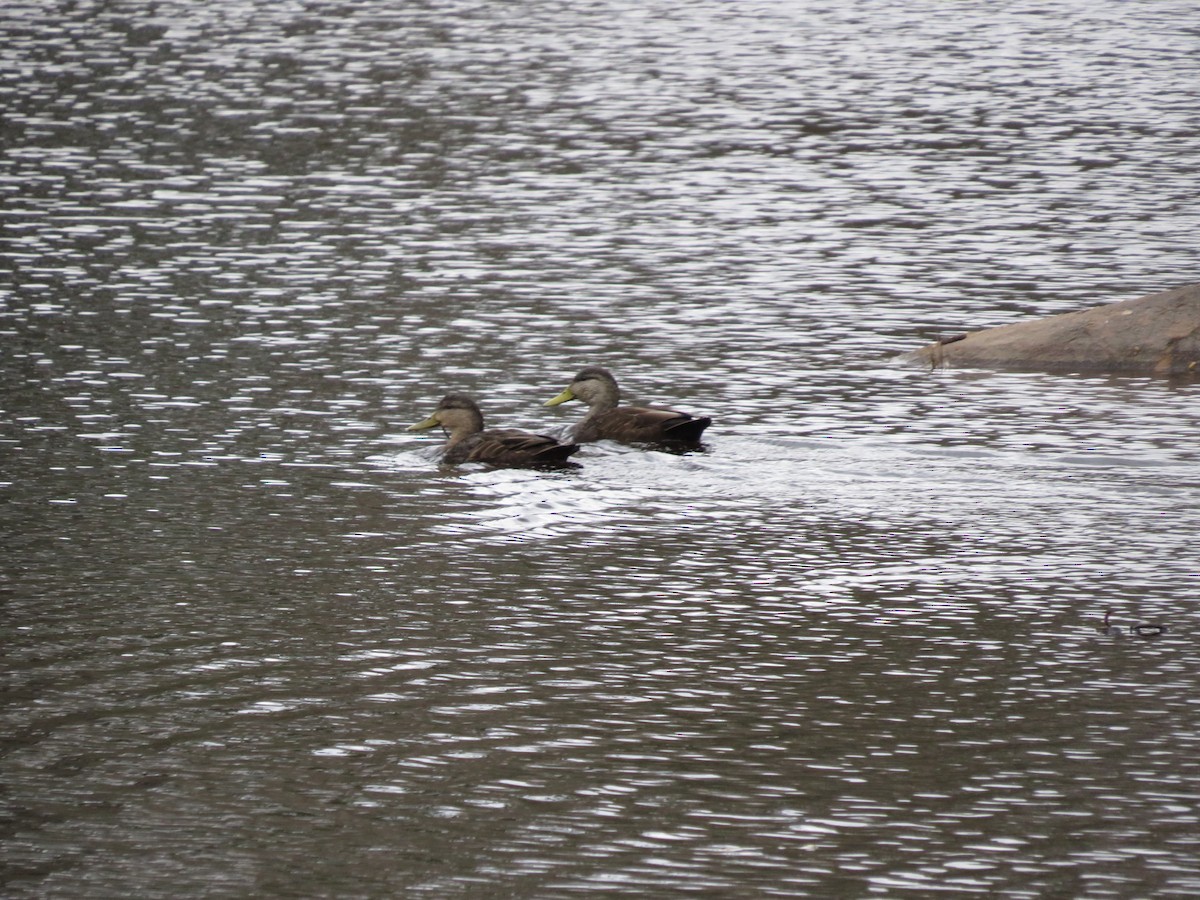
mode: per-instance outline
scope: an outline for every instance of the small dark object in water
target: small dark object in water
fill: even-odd
[[[1143,637],[1156,637],[1166,632],[1166,626],[1155,623],[1138,623],[1130,626],[1130,632],[1135,635]]]
[[[574,400],[581,400],[589,406],[589,413],[572,429],[573,439],[580,442],[608,439],[625,442],[697,444],[703,432],[711,423],[711,417],[699,417],[680,411],[659,408],[619,406],[620,390],[614,377],[607,369],[592,366],[582,369],[564,391],[543,405],[554,406]]]
[[[1147,638],[1160,636],[1168,630],[1163,624],[1142,622],[1128,626],[1129,633],[1138,636]],[[1102,634],[1117,635],[1123,634],[1125,629],[1111,623],[1111,608],[1105,610],[1103,625],[1099,630]]]
[[[440,425],[449,436],[443,451],[443,462],[453,464],[475,461],[505,466],[557,465],[575,465],[565,460],[580,448],[576,443],[562,444],[550,437],[509,429],[484,430],[483,416],[475,402],[464,394],[447,394],[439,403],[434,413],[427,419],[409,427],[407,431],[425,431]]]
[[[1122,633],[1122,629],[1119,627],[1111,624],[1111,608],[1106,609],[1102,626],[1099,631],[1104,634],[1116,635]]]

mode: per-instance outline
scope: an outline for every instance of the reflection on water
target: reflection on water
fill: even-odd
[[[0,169],[6,280],[0,298],[0,492],[5,508],[4,893],[15,896],[423,895],[711,892],[792,896],[959,893],[1029,896],[1189,896],[1200,890],[1195,536],[1200,497],[1193,382],[909,369],[888,357],[938,334],[1137,295],[1194,279],[1193,48],[1176,3],[1061,4],[1047,11],[763,3],[499,5],[166,4],[148,10],[111,4],[5,10]],[[437,465],[435,441],[403,433],[445,391],[478,394],[490,424],[558,434],[569,419],[540,405],[584,364],[611,365],[629,398],[713,415],[702,452],[667,453],[600,442],[578,453],[579,469],[549,472]],[[1166,624],[1162,635],[1130,633],[1139,622]]]

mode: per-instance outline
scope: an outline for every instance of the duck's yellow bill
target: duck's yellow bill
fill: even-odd
[[[405,430],[409,432],[416,432],[429,430],[439,425],[440,421],[436,413],[425,420],[410,426]]]
[[[549,407],[556,406],[576,399],[576,397],[569,387],[561,393],[550,400],[545,402],[544,406]]]

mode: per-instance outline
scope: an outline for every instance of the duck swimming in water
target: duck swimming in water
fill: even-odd
[[[589,412],[572,430],[573,439],[579,443],[607,439],[625,442],[648,442],[690,444],[698,443],[704,430],[711,424],[711,417],[699,417],[680,411],[651,407],[619,406],[620,392],[616,379],[607,369],[592,366],[582,369],[563,392],[546,402],[544,406],[555,406],[574,400],[580,400],[589,407]]]
[[[450,465],[473,461],[508,466],[562,464],[580,448],[576,443],[561,443],[550,437],[511,429],[485,429],[483,416],[476,403],[464,394],[453,393],[443,396],[431,417],[409,427],[407,431],[425,431],[441,425],[449,438],[443,449],[442,461]]]

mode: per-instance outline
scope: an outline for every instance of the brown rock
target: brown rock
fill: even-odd
[[[908,355],[933,367],[953,366],[1057,371],[1137,373],[1163,375],[1200,374],[1200,283],[1098,307],[977,331],[936,342]]]

